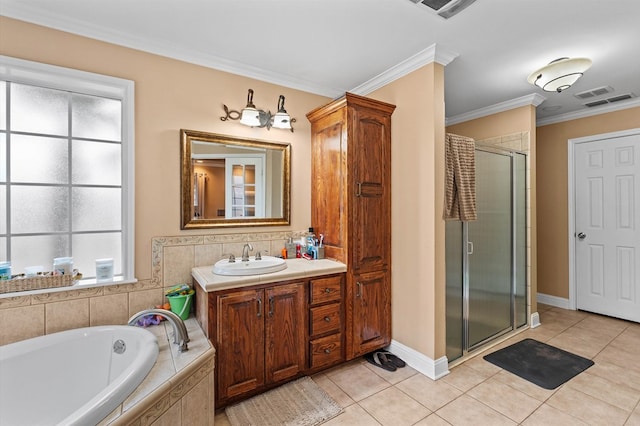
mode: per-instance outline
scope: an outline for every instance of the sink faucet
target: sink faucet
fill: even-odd
[[[251,244],[248,243],[243,246],[242,257],[242,261],[249,261],[249,251],[253,251],[253,248]]]
[[[163,309],[147,309],[134,314],[128,321],[128,325],[135,326],[138,320],[139,319],[147,315],[158,315],[168,320],[171,324],[173,328],[174,338],[174,343],[178,345],[178,351],[183,352],[188,350],[187,343],[190,341],[186,327],[182,319],[176,314],[171,311]]]

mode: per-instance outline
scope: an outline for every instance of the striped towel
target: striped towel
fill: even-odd
[[[443,215],[443,220],[473,221],[477,219],[475,173],[475,141],[471,138],[448,133],[445,135],[445,199]]]

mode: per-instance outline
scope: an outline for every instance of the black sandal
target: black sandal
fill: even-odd
[[[373,352],[365,355],[364,358],[370,363],[374,365],[384,369],[388,371],[394,372],[397,368],[395,364],[389,359],[385,353],[381,352]]]
[[[402,359],[395,355],[387,351],[381,351],[381,353],[385,354],[386,357],[398,368],[402,368],[406,366],[406,364]]]

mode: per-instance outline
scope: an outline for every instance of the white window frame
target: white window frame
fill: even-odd
[[[117,280],[113,283],[135,282],[134,274],[135,270],[135,194],[134,167],[135,163],[134,98],[134,81],[41,63],[0,55],[0,79],[12,82],[111,98],[120,100],[122,104],[122,227],[123,236],[122,257],[122,280]]]

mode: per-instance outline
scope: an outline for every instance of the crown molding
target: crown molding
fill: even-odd
[[[620,101],[613,104],[588,108],[588,109],[581,110],[539,119],[535,122],[537,127],[583,118],[626,109],[640,106],[640,98],[633,98],[625,101]]]
[[[323,86],[310,81],[289,75],[285,75],[268,71],[246,64],[228,60],[217,56],[194,52],[186,51],[182,48],[165,43],[161,43],[147,38],[132,37],[121,32],[90,26],[84,22],[54,13],[49,13],[17,1],[5,0],[0,15],[46,27],[121,46],[210,68],[282,86],[332,98],[338,97],[344,94],[345,90],[337,88]]]
[[[506,111],[524,106],[532,105],[536,107],[546,100],[546,98],[538,93],[528,95],[524,96],[485,107],[447,118],[444,123],[448,126],[475,119]]]
[[[445,66],[459,56],[458,53],[439,47],[435,44],[432,45],[401,62],[369,80],[348,91],[351,93],[364,96],[416,70],[429,63],[435,62]]]

